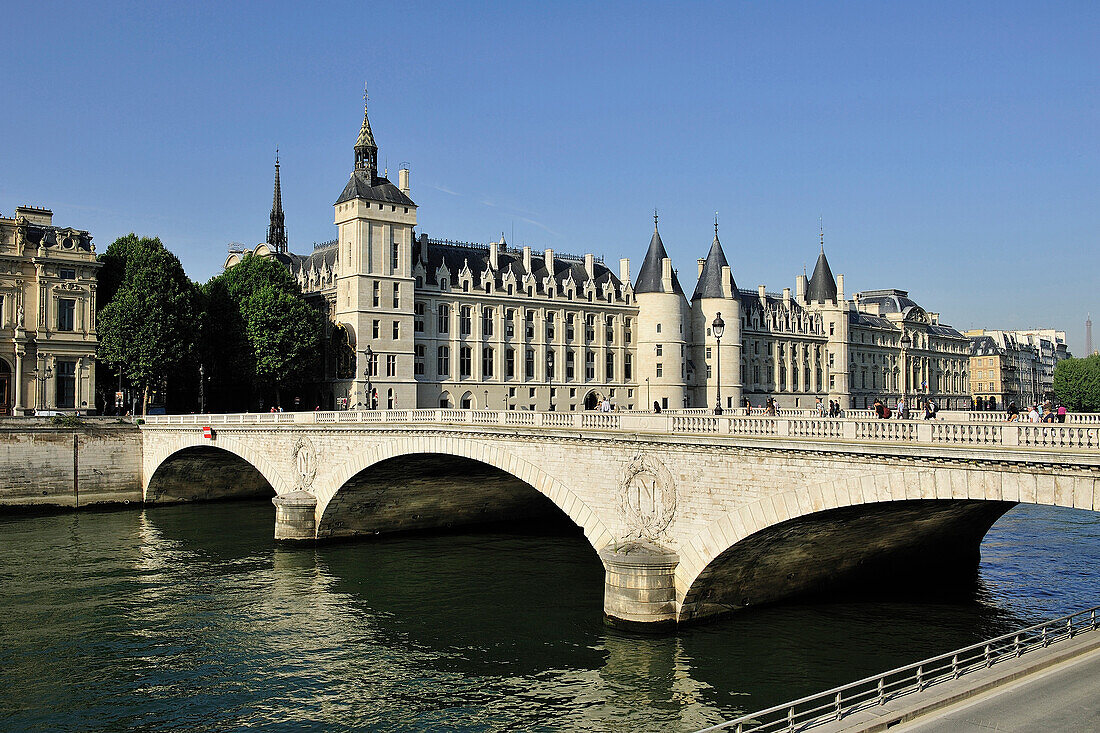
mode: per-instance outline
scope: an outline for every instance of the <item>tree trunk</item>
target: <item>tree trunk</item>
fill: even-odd
[[[147,405],[148,401],[149,389],[148,385],[146,385],[143,390],[142,405],[142,412],[141,410],[142,417],[146,417]]]

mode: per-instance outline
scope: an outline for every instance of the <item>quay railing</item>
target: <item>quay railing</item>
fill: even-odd
[[[821,418],[814,413],[773,416],[746,415],[733,412],[720,415],[702,411],[653,413],[631,412],[544,412],[431,408],[371,411],[313,411],[301,412],[165,415],[145,417],[148,426],[311,425],[370,424],[376,426],[404,426],[412,424],[502,426],[577,430],[581,431],[761,437],[816,441],[930,445],[960,447],[1100,451],[1100,422],[1087,424],[974,423],[931,420],[904,420],[867,417]]]
[[[1097,629],[1097,612],[1100,606],[1091,608],[1016,631],[812,695],[754,712],[701,730],[696,733],[731,731],[735,733],[764,733],[805,731],[881,705],[904,696],[915,694],[1005,661]]]

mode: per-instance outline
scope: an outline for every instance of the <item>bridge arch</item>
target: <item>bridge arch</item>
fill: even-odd
[[[612,535],[598,515],[573,491],[559,480],[536,465],[488,441],[463,438],[427,435],[399,436],[375,445],[346,461],[332,472],[327,480],[313,491],[317,500],[316,515],[319,537],[325,532],[326,513],[338,495],[354,478],[373,466],[398,458],[428,455],[438,455],[470,460],[493,468],[527,485],[546,498],[579,527],[593,548],[598,551],[612,541]]]
[[[231,481],[243,481],[244,490],[254,487],[259,480],[265,481],[274,494],[283,494],[293,490],[271,463],[259,452],[253,449],[246,443],[229,436],[218,435],[215,442],[188,431],[156,447],[147,445],[144,457],[143,488],[144,501],[148,503],[199,498],[216,498],[197,496],[174,496],[182,482],[199,478],[198,470],[205,471],[205,480],[220,479],[226,489],[220,496],[232,495],[230,487]],[[225,474],[227,468],[232,474]]]
[[[787,531],[800,520],[822,517],[855,507],[875,507],[874,511],[887,512],[896,511],[906,504],[911,507],[955,504],[972,506],[970,522],[981,530],[974,540],[975,548],[993,522],[1018,502],[1090,510],[1100,510],[1100,497],[1095,496],[1095,479],[1090,476],[1041,475],[1009,471],[970,470],[960,467],[885,472],[832,480],[771,495],[733,510],[714,520],[678,549],[679,563],[674,574],[680,623],[714,614],[716,608],[708,606],[706,595],[722,561],[727,560],[735,549],[766,536],[769,530]]]

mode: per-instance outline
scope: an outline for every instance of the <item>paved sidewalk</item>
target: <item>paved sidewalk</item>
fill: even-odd
[[[1047,670],[949,707],[939,712],[916,719],[911,723],[890,728],[895,733],[986,733],[990,731],[1018,732],[1043,730],[1061,733],[1094,733],[1100,730],[1100,649],[1083,656],[1063,662]]]
[[[838,721],[811,728],[814,733],[869,733],[888,730],[892,733],[949,733],[1035,731],[1057,733],[1100,732],[1100,631],[1084,632],[1072,640],[1055,643],[1051,647],[1026,653],[1022,656],[932,687],[925,691],[897,698],[882,706],[871,707]]]

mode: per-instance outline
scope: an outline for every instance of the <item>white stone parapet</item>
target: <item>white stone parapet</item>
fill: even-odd
[[[369,411],[331,411],[148,416],[147,426],[258,425],[317,425],[359,423],[382,424],[463,424],[660,434],[693,434],[787,438],[830,441],[1017,448],[1070,449],[1100,453],[1100,414],[1074,414],[1068,423],[962,422],[951,420],[898,420],[859,416],[847,418],[818,418],[812,410],[781,410],[780,416],[760,416],[756,407],[749,416],[742,407],[719,416],[704,410],[687,410],[659,413],[633,412],[548,412],[436,409]]]

